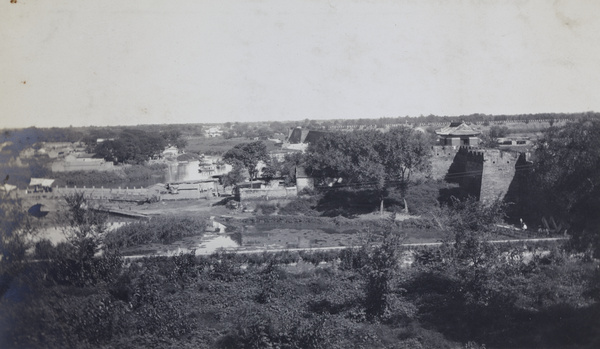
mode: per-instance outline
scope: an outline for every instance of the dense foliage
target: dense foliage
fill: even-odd
[[[21,202],[18,198],[12,197],[4,191],[0,190],[0,297],[7,291],[12,281],[22,270],[26,261],[26,252],[31,246],[32,242],[32,238],[36,231],[35,223],[32,219],[26,212]]]
[[[545,204],[540,207],[546,212],[569,224],[570,230],[575,237],[574,242],[578,248],[593,250],[596,257],[600,257],[600,220],[598,214],[600,210],[600,120],[590,119],[585,119],[570,123],[561,128],[551,128],[545,134],[535,154],[534,168],[538,191],[532,194],[532,198],[543,198],[540,202]]]
[[[257,176],[260,170],[257,166],[260,161],[267,162],[269,157],[266,145],[261,141],[257,141],[255,142],[238,144],[228,151],[223,156],[223,161],[234,166],[240,167],[243,166],[248,172],[250,179],[255,179]]]
[[[103,186],[108,187],[121,186],[126,183],[131,183],[130,186],[141,185],[138,183],[147,183],[151,181],[164,181],[166,172],[167,165],[163,163],[158,163],[147,165],[128,165],[120,168],[114,171],[81,171],[53,172],[50,176],[56,180],[56,185],[61,186],[85,186],[90,187],[94,186],[99,187]]]
[[[111,250],[115,250],[152,243],[157,243],[168,244],[189,236],[201,236],[206,229],[207,224],[207,220],[203,218],[196,218],[172,216],[173,217],[155,217],[148,221],[132,222],[124,225],[107,233],[104,239],[105,248]]]
[[[571,258],[556,250],[535,257],[526,263],[519,260],[522,246],[508,247],[497,251],[513,257],[505,262],[488,255],[489,268],[470,268],[450,243],[442,254],[433,249],[414,250],[416,260],[411,268],[403,268],[398,262],[412,253],[398,248],[399,235],[391,232],[384,245],[368,245],[339,252],[287,253],[255,255],[216,254],[208,257],[181,255],[169,258],[149,258],[126,262],[117,270],[106,261],[93,267],[102,272],[93,283],[72,282],[58,271],[68,270],[60,257],[54,257],[45,263],[32,264],[12,285],[23,285],[17,302],[11,295],[0,300],[0,343],[4,348],[84,347],[263,348],[462,348],[497,347],[595,348],[600,342],[598,306],[589,295],[588,281],[598,264]]]
[[[134,129],[124,129],[116,138],[105,140],[94,147],[94,153],[99,157],[103,158],[107,161],[111,161],[115,163],[135,163],[140,164],[155,156],[157,156],[164,150],[168,143],[166,139],[161,135],[157,133],[151,133]]]
[[[372,187],[378,192],[381,206],[383,212],[383,200],[386,194],[386,188],[394,186],[404,190],[410,179],[411,174],[415,172],[427,173],[430,169],[430,140],[425,134],[406,127],[397,127],[383,133],[370,130],[347,133],[332,133],[326,135],[308,147],[306,158],[307,171],[323,184],[332,183],[337,183],[347,187]]]

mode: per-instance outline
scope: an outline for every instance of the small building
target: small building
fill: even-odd
[[[462,121],[459,122],[453,122],[448,126],[435,131],[439,138],[440,145],[445,146],[478,146],[480,142],[479,136],[480,132],[474,129]]]
[[[533,146],[533,142],[529,138],[525,137],[512,137],[510,138],[498,138],[497,141],[498,147],[501,149],[517,149],[530,148]]]
[[[28,191],[37,192],[51,192],[52,190],[52,184],[53,184],[55,180],[54,179],[36,178],[31,178],[28,189]]]
[[[314,179],[306,174],[306,171],[304,167],[302,167],[298,166],[297,168],[296,166],[296,185],[298,192],[299,192],[306,188],[311,189],[315,188],[314,187]]]
[[[179,152],[177,147],[173,146],[169,147],[168,147],[162,152],[162,156],[165,157],[173,157],[177,156]]]
[[[112,162],[107,162],[101,158],[93,158],[94,154],[82,153],[71,153],[64,158],[53,162],[51,166],[53,172],[83,171],[110,171],[115,169],[115,168]]]
[[[314,143],[328,133],[327,131],[319,131],[304,129],[300,128],[302,127],[289,128],[287,139],[282,146],[283,150],[284,149],[298,150],[304,152],[310,143]]]
[[[268,182],[260,181],[255,181],[253,182],[247,182],[236,185],[233,191],[234,197],[240,202],[248,199],[263,200],[290,198],[297,196],[297,188],[293,187],[285,188],[280,181],[272,181]]]
[[[270,155],[271,159],[275,159],[279,161],[284,161],[286,155],[290,155],[298,153],[302,153],[302,151],[297,149],[281,148],[282,149],[279,148],[272,150],[269,153],[269,157]]]
[[[304,129],[300,127],[290,128],[288,135],[287,143],[294,144],[306,144],[313,143],[329,132],[323,131],[319,131]]]

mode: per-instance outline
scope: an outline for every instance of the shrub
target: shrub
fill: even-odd
[[[118,249],[152,243],[160,243],[167,244],[185,237],[191,236],[202,235],[206,228],[207,222],[205,218],[175,217],[156,217],[149,221],[129,223],[108,233],[104,239],[105,249]]]
[[[313,216],[317,216],[320,214],[315,210],[316,204],[316,200],[313,198],[297,198],[286,205],[280,208],[279,213],[283,215],[300,215]]]
[[[255,213],[262,212],[263,215],[270,215],[276,212],[277,211],[277,207],[275,205],[263,203],[256,204]]]

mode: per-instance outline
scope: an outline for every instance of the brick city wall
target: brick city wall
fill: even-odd
[[[432,175],[434,179],[444,179],[450,183],[456,183],[466,192],[484,202],[488,202],[497,198],[503,199],[515,175],[515,167],[520,154],[494,149],[486,149],[466,147],[436,146],[431,149],[433,153],[432,166]]]

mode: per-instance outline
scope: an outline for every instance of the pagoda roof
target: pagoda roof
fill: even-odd
[[[449,126],[436,130],[436,134],[442,136],[475,136],[480,134],[480,131],[475,130],[470,126],[463,122],[457,123],[459,122],[452,122]]]

